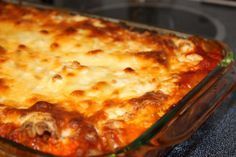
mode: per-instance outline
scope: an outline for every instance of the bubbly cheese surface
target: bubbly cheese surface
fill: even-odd
[[[34,149],[57,155],[74,155],[85,156],[96,155],[111,152],[130,143],[161,117],[214,68],[222,57],[221,53],[222,49],[218,43],[195,37],[186,39],[173,35],[156,33],[147,31],[141,33],[114,23],[98,19],[51,10],[41,10],[29,7],[21,7],[11,4],[0,2],[0,102],[1,106],[0,129],[9,127],[8,131],[0,131],[0,136],[5,137]]]

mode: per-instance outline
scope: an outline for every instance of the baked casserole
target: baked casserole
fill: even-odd
[[[215,68],[223,57],[223,47],[218,42],[193,36],[185,38],[172,34],[161,34],[151,31],[140,32],[122,25],[97,18],[93,18],[77,14],[72,14],[50,9],[41,9],[0,2],[0,109],[0,136],[34,149],[54,155],[65,156],[88,156],[99,155],[111,152],[123,147],[132,142],[173,107],[211,71]]]

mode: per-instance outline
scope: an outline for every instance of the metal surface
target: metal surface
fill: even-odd
[[[224,26],[218,19],[211,16],[206,13],[204,13],[193,8],[186,7],[181,5],[176,5],[172,6],[171,4],[157,3],[146,3],[140,4],[134,3],[136,4],[129,4],[127,7],[127,4],[120,4],[108,5],[90,9],[90,11],[89,12],[103,16],[107,16],[106,15],[110,17],[116,18],[118,17],[112,15],[112,12],[117,9],[125,8],[124,10],[117,10],[117,13],[122,12],[123,12],[118,18],[135,21],[136,22],[143,22],[138,20],[142,15],[137,13],[143,8],[151,9],[150,8],[156,9],[158,16],[160,16],[160,13],[158,13],[159,10],[169,8],[171,13],[172,12],[177,11],[182,11],[186,13],[187,14],[192,14],[200,17],[200,16],[205,18],[215,26],[216,30],[216,35],[212,37],[218,40],[224,40],[224,39],[226,35],[225,28]],[[125,17],[122,18],[122,15],[124,16],[124,11],[126,9],[128,13],[132,14],[131,10],[132,12],[133,10],[133,14],[137,14],[137,15],[133,17],[129,17],[128,19]],[[151,15],[150,16],[145,18],[151,18],[152,20],[155,15],[155,13]],[[202,34],[201,35],[207,34],[207,30],[203,30]],[[172,21],[172,25],[176,25],[173,22],[175,19],[172,18],[170,22]],[[197,31],[197,26],[189,27],[191,28],[196,28],[195,30]],[[154,26],[154,23],[150,22],[147,23]],[[174,30],[175,26],[171,27],[169,28],[173,30]],[[164,18],[168,18],[172,15],[168,15]],[[128,10],[128,7],[133,7],[132,9]],[[105,11],[107,12],[107,14],[101,13]],[[182,32],[187,31],[185,30],[181,30]],[[194,33],[192,30],[192,32],[187,32],[190,33]],[[144,10],[142,13],[145,14]],[[187,25],[192,24],[191,22]],[[195,33],[196,35],[200,35],[199,34]],[[134,8],[135,9],[137,10],[135,12]],[[161,25],[161,24],[162,23],[158,24]],[[132,16],[134,15],[129,15]],[[192,17],[195,18],[197,17]]]

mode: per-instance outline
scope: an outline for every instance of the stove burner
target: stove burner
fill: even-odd
[[[199,35],[203,36],[207,38],[214,38],[219,40],[223,40],[225,36],[225,31],[224,27],[218,20],[211,17],[193,9],[180,6],[163,5],[157,4],[159,5],[151,5],[143,4],[141,5],[130,5],[110,6],[92,9],[91,12],[99,15],[104,16],[120,19],[132,21],[146,24],[177,31],[179,32],[183,32],[191,34]]]

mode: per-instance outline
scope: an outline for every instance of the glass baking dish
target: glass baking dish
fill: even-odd
[[[235,86],[236,80],[236,70],[233,53],[226,45],[222,43],[224,47],[223,58],[216,68],[209,73],[205,78],[182,99],[161,118],[157,121],[141,135],[130,144],[114,152],[111,152],[105,156],[162,156],[168,149],[190,137],[215,110],[221,103],[225,97],[232,91]],[[51,156],[51,155],[40,152],[0,137],[0,156],[12,157],[13,156],[33,156],[31,157]],[[85,16],[100,18],[117,23],[136,31],[140,31],[151,30],[163,34],[170,33],[185,38],[189,36],[188,34],[181,33],[159,28],[144,25],[126,21],[122,21],[114,19],[101,17],[82,13],[79,13]],[[24,4],[41,8],[52,8],[50,7],[26,3],[28,4]],[[69,11],[70,13],[74,14],[78,13]]]

